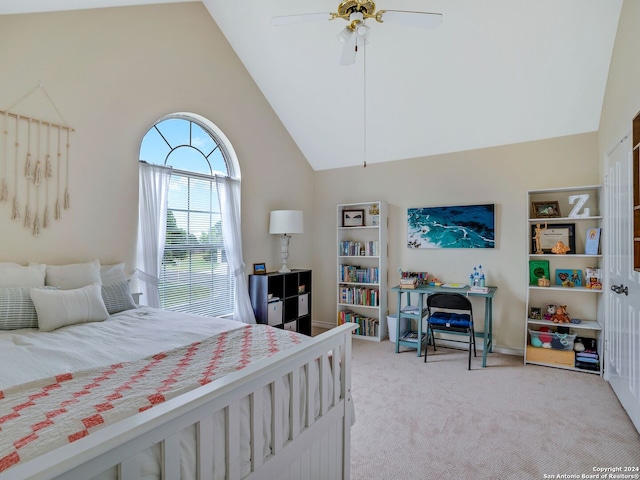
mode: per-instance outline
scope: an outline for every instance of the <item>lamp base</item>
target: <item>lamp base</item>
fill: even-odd
[[[289,242],[292,237],[288,235],[284,234],[281,237],[281,251],[282,265],[278,273],[290,273],[291,271],[287,266]]]

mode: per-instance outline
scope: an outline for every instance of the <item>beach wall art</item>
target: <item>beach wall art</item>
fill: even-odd
[[[436,207],[409,208],[407,212],[407,248],[495,248],[495,204],[490,204],[477,205],[450,206]]]

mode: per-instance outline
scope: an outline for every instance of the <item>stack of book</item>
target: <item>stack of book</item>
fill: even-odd
[[[595,371],[599,371],[600,369],[599,354],[595,351],[586,350],[583,352],[576,352],[575,359],[575,367],[586,370]]]
[[[417,277],[404,277],[400,279],[400,288],[407,289],[414,289],[417,287],[418,281]]]
[[[475,285],[473,285],[469,288],[469,292],[478,293],[482,293],[484,294],[489,293],[489,288],[487,287],[483,287]]]

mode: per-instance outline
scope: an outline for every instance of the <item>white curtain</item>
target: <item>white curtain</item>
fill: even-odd
[[[167,167],[139,162],[139,218],[137,256],[137,276],[141,295],[140,303],[151,307],[160,308],[160,301],[158,288],[161,264],[164,252],[169,185],[172,171],[171,167]]]
[[[235,281],[235,303],[233,316],[234,320],[246,323],[256,323],[248,292],[248,286],[244,271],[245,267],[242,250],[242,245],[240,211],[240,180],[217,176],[216,179],[219,198],[222,211],[223,240],[227,256],[227,260]]]

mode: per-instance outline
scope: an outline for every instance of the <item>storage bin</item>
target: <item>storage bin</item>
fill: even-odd
[[[398,335],[397,328],[397,314],[392,314],[387,316],[388,329],[389,339],[391,342],[396,343]],[[400,325],[400,335],[404,334],[407,330],[407,318],[401,318]]]
[[[543,331],[528,329],[530,336],[530,345],[534,347],[543,348],[549,348],[555,350],[573,350],[576,335],[574,331],[570,329],[569,333],[558,333],[554,328],[550,331]]]
[[[546,365],[575,368],[575,356],[574,352],[566,350],[555,350],[548,348],[537,348],[527,344],[526,358],[527,362],[541,363]]]

